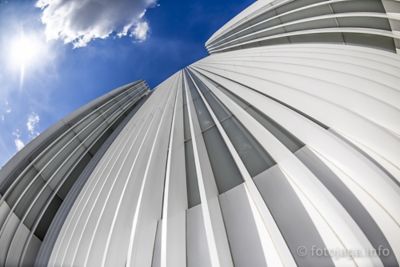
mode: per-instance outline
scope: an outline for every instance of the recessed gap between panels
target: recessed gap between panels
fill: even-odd
[[[329,128],[329,127],[321,122],[307,114],[288,104],[278,99],[266,94],[261,93],[254,89],[244,84],[239,82],[223,76],[215,73],[212,73],[217,76],[225,79],[231,82],[233,82],[246,88],[250,90],[258,93],[262,96],[264,96],[277,103],[293,111],[307,119],[326,130],[330,129]],[[206,77],[202,74],[198,74],[202,76],[203,76],[211,83],[221,91],[225,93],[244,109],[251,105],[235,94],[231,92],[221,85],[208,77]],[[267,117],[266,115],[261,112],[260,113]],[[208,72],[207,70],[204,71]]]
[[[212,118],[195,85],[191,79],[191,74],[186,73],[187,82],[190,90],[198,119],[202,133],[203,139],[205,143],[207,152],[213,172],[218,191],[221,194],[238,185],[243,183],[243,179],[225,143]]]
[[[184,122],[183,120],[184,130],[184,137],[185,159],[187,192],[188,208],[189,209],[201,203],[198,185],[196,172],[194,160],[193,149],[190,130],[188,112],[186,100],[186,96],[184,83],[182,87],[183,109],[183,114]]]
[[[283,235],[296,262],[300,266],[329,266],[334,264],[329,257],[321,257],[317,263],[313,258],[306,257],[299,257],[295,252],[299,245],[309,248],[318,244],[323,247],[325,246],[322,239],[317,230],[311,222],[311,219],[302,205],[295,192],[285,178],[285,175],[276,166],[256,176],[254,180],[264,200],[267,204]],[[306,147],[302,142],[276,122],[252,106],[247,102],[213,81],[214,85],[250,114],[303,162],[306,166],[332,193],[349,213],[364,232],[374,247],[382,246],[390,250],[390,246],[382,234],[377,230],[375,222],[373,220],[353,195],[344,186],[336,176],[319,160]],[[303,222],[297,225],[301,230],[293,231],[293,227],[289,223],[294,216],[298,222]],[[389,266],[395,262],[394,258],[386,258],[382,261]],[[285,210],[290,210],[290,212],[285,212]]]
[[[271,157],[235,117],[229,113],[230,117],[221,123],[223,127],[246,167],[253,178],[256,185],[269,209],[281,232],[296,262],[300,266],[334,266],[329,257],[320,257],[316,263],[314,258],[310,257],[300,257],[295,253],[298,246],[303,245],[310,249],[314,244],[326,248],[317,230],[313,224],[310,217],[285,176]],[[279,130],[279,134],[288,133],[282,128],[277,128],[278,124],[273,124],[270,120],[266,127],[276,126],[275,133]],[[297,149],[304,145],[299,141],[295,139],[291,142],[293,150]],[[215,98],[215,102],[227,110],[225,106],[221,103],[210,90],[207,94]],[[300,223],[296,230],[291,223],[294,216]],[[248,108],[248,104],[243,101],[239,103],[242,107]],[[254,165],[254,161],[261,160],[263,161],[258,165]],[[292,136],[286,135],[285,141]],[[198,83],[204,85],[198,78]],[[298,146],[293,146],[294,142]]]
[[[107,125],[108,129],[99,131],[95,135],[96,139],[89,143],[83,154],[79,154],[79,159],[72,165],[72,171],[65,173],[66,177],[62,184],[59,188],[57,193],[53,197],[45,202],[50,201],[50,205],[46,209],[45,214],[40,217],[41,206],[39,204],[35,211],[32,215],[35,223],[39,223],[34,231],[36,236],[43,240],[52,221],[63,201],[76,180],[90,161],[92,157],[100,148],[115,130],[129,114],[134,111],[135,107],[144,101],[143,99],[138,99],[132,104],[126,103],[126,107],[124,111],[117,114],[111,122]],[[29,224],[27,220],[25,223],[29,228],[33,222]]]
[[[217,97],[207,87],[196,75],[192,75],[192,76],[199,88],[203,93],[207,101],[213,110],[232,143],[250,174],[253,177],[276,164],[272,158],[262,147],[257,141],[239,121]]]
[[[332,194],[348,213],[360,228],[368,239],[375,250],[384,249],[389,251],[388,255],[378,255],[385,266],[399,266],[394,256],[393,249],[383,233],[369,212],[340,178],[316,154],[307,147],[305,147],[295,153],[295,154],[302,162]]]
[[[303,147],[304,143],[302,142],[296,137],[270,117],[260,111],[249,103],[238,96],[217,83],[211,80],[209,81],[216,86],[217,90],[218,89],[226,95],[237,104],[245,110],[255,119],[262,125],[283,144],[293,153],[297,151]]]

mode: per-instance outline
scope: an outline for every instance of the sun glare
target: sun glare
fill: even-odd
[[[11,47],[11,59],[15,65],[19,67],[28,65],[36,60],[36,58],[40,51],[40,48],[38,42],[33,38],[29,38],[26,36],[19,36],[21,37],[15,39],[12,44]]]
[[[25,72],[27,68],[36,64],[40,63],[40,56],[45,48],[45,45],[34,35],[29,35],[21,34],[12,40],[10,47],[9,60],[12,67],[20,72],[20,82],[22,86],[24,80]]]

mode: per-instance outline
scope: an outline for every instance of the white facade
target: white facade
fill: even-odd
[[[397,30],[400,6],[399,1],[359,0],[322,0],[268,1],[256,2],[217,31],[205,44],[211,55],[178,72],[159,85],[121,130],[93,168],[78,179],[53,221],[36,257],[36,266],[158,266],[163,267],[246,266],[400,266],[400,59],[397,53],[398,35]]]
[[[121,87],[87,104],[61,120],[32,141],[12,158],[0,171],[0,266],[33,266],[38,252],[52,247],[53,240],[57,237],[59,229],[62,225],[64,213],[68,211],[70,205],[74,202],[75,194],[79,193],[80,184],[84,183],[88,175],[114,139],[144,101],[149,91],[148,87],[144,81],[139,81]]]
[[[212,55],[179,72],[160,85],[119,136],[89,179],[68,217],[51,256],[50,265],[105,266],[119,266],[128,263],[132,266],[257,266],[395,266],[400,255],[399,231],[400,211],[399,171],[399,91],[396,86],[400,81],[399,73],[400,61],[396,54],[363,47],[319,44],[262,47]],[[319,257],[317,248],[340,254],[352,251],[365,252],[382,250],[389,251],[389,257]],[[298,249],[307,249],[307,255],[299,255]]]
[[[220,29],[205,43],[209,52],[213,53],[259,46],[264,46],[280,44],[307,43],[329,43],[363,45],[390,51],[397,51],[400,45],[399,1],[388,0],[269,0],[259,0],[230,21]]]

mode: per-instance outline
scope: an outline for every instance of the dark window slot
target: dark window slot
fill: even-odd
[[[202,134],[206,147],[211,166],[215,179],[218,190],[220,194],[242,183],[243,180],[239,171],[223,139],[215,125],[213,120],[205,104],[200,96],[194,83],[192,82],[192,86],[191,90],[197,116],[202,130]],[[200,90],[207,93],[209,91],[205,85],[196,81],[196,85],[202,88]],[[189,74],[186,79],[191,79]]]
[[[192,141],[190,140],[186,142],[185,143],[185,164],[186,168],[187,188],[188,204],[188,208],[190,208],[197,205],[201,203],[200,195],[199,193],[197,177],[194,160]]]

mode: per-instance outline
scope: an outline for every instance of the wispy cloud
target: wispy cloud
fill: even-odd
[[[147,22],[145,21],[137,24],[133,31],[132,35],[134,35],[135,36],[137,40],[141,42],[146,40],[149,32],[149,26]]]
[[[144,15],[147,9],[155,5],[156,0],[58,0],[38,0],[36,4],[42,11],[41,21],[46,25],[46,35],[48,39],[60,39],[67,43],[71,43],[76,47],[84,47],[91,41],[97,38],[104,39],[113,34],[119,37],[130,35],[140,41],[144,41],[147,37],[149,29],[149,25],[144,19]]]
[[[25,145],[21,139],[17,138],[14,140],[14,141],[17,151],[20,151]]]
[[[5,113],[11,113],[12,110],[10,106],[8,101],[6,99],[5,104]]]
[[[12,111],[12,109],[7,100],[6,100],[1,104],[0,105],[0,121],[5,121],[6,117],[6,115],[10,114]]]
[[[14,137],[14,143],[17,150],[18,151],[20,151],[25,145],[23,141],[21,139],[21,133],[19,129],[16,129],[12,134]]]
[[[23,140],[28,141],[35,137],[39,135],[39,132],[37,128],[40,121],[40,118],[38,114],[34,112],[31,112],[28,116],[26,123],[26,129],[22,129],[22,131],[18,128],[12,132],[13,139],[15,147],[17,151],[21,150],[25,145],[25,141]],[[25,138],[22,137],[24,136]]]
[[[38,114],[34,112],[33,112],[29,114],[28,117],[26,124],[27,129],[31,137],[35,137],[35,136],[39,135],[39,132],[37,130],[38,123],[40,122],[40,118]]]

